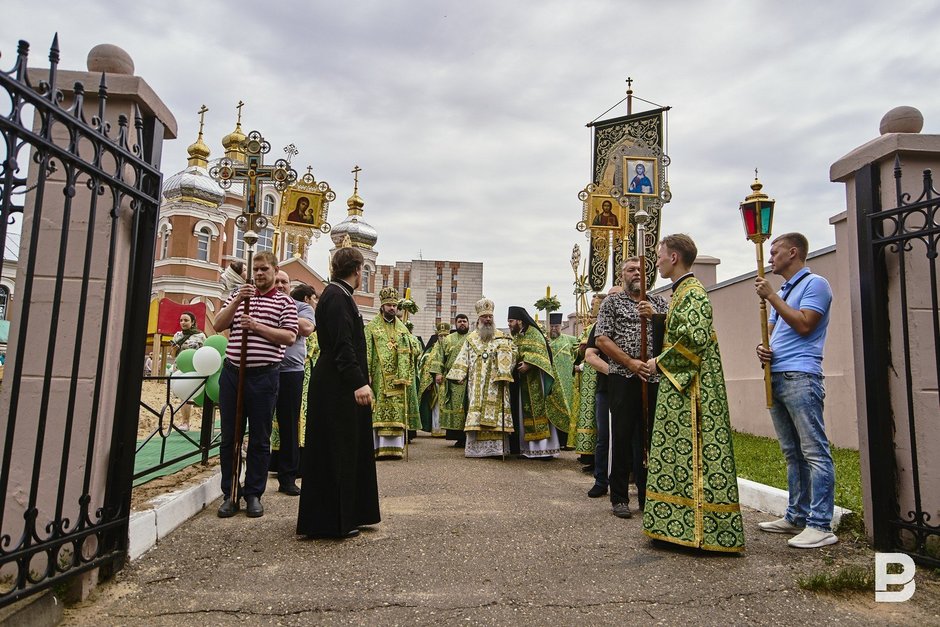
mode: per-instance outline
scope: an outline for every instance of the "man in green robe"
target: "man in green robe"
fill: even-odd
[[[445,433],[440,424],[440,387],[436,382],[436,377],[431,368],[439,367],[441,360],[441,344],[450,333],[450,323],[442,322],[437,325],[436,332],[426,346],[418,362],[419,375],[418,394],[420,401],[421,429],[436,437],[444,437]]]
[[[565,433],[569,427],[569,411],[560,385],[555,385],[558,379],[547,339],[537,324],[523,307],[509,307],[508,324],[518,353],[515,380],[511,387],[512,416],[517,437],[511,439],[511,452],[530,458],[550,459],[558,455],[560,448],[559,432]]]
[[[415,351],[411,333],[396,314],[399,297],[395,288],[387,287],[380,291],[381,312],[365,326],[365,334],[370,381],[374,393],[373,422],[375,453],[377,459],[401,459],[404,451],[406,431],[420,426],[416,389],[417,360],[421,351]]]
[[[577,420],[575,411],[574,366],[578,351],[578,338],[561,333],[562,313],[549,313],[549,329],[550,345],[559,385],[569,411],[567,424],[570,425]],[[562,443],[567,448],[573,446],[574,441]],[[567,432],[571,433],[570,426]]]
[[[668,309],[663,352],[646,363],[640,376],[646,377],[658,371],[662,376],[657,400],[648,461],[647,495],[643,518],[644,531],[650,538],[712,551],[742,552],[745,542],[740,509],[729,412],[724,378],[718,343],[712,324],[712,308],[703,285],[689,271],[697,255],[696,245],[687,235],[666,236],[659,246],[657,266],[662,277],[672,280],[673,295]],[[652,317],[654,308],[646,300],[638,307],[642,316]]]
[[[435,376],[435,381],[438,387],[440,416],[440,427],[445,429],[447,438],[456,440],[455,448],[463,448],[466,440],[465,427],[467,395],[467,385],[465,380],[456,381],[447,377],[468,337],[469,327],[469,320],[466,314],[458,314],[455,318],[455,331],[438,342],[439,348],[436,360],[432,360],[429,369]]]

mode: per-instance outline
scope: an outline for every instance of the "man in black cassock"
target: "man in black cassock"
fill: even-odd
[[[359,534],[359,527],[380,522],[376,473],[373,446],[371,407],[374,399],[369,385],[365,338],[362,319],[352,295],[361,282],[363,256],[358,250],[350,247],[337,249],[331,261],[331,282],[324,290],[316,309],[316,324],[321,351],[310,377],[301,492],[296,533],[313,538],[350,538]]]

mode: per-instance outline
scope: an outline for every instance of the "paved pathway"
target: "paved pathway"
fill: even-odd
[[[349,541],[307,541],[294,536],[297,500],[274,492],[276,480],[270,480],[263,519],[216,519],[214,505],[175,531],[98,591],[92,600],[67,611],[65,624],[86,625],[372,624],[439,624],[590,625],[636,623],[653,624],[797,624],[808,621],[847,624],[940,624],[940,585],[936,577],[922,576],[913,601],[902,604],[874,604],[873,594],[834,597],[804,592],[795,583],[799,575],[833,571],[848,563],[872,565],[871,551],[849,542],[811,552],[787,549],[784,536],[759,533],[756,523],[771,517],[746,509],[747,555],[729,556],[654,545],[642,534],[640,519],[622,520],[611,515],[608,500],[585,497],[591,481],[568,451],[552,462],[525,460],[469,460],[442,440],[421,437],[411,446],[410,461],[378,463],[383,522]]]

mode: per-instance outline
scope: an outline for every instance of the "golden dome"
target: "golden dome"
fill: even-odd
[[[206,168],[208,164],[208,158],[210,154],[210,148],[204,143],[201,132],[195,143],[191,144],[188,148],[189,159],[188,164]]]
[[[208,167],[208,158],[210,154],[210,150],[203,140],[204,115],[209,109],[203,104],[198,112],[200,117],[198,136],[195,142],[188,147],[187,151],[189,156],[188,163],[189,166],[198,166],[204,168]]]
[[[362,215],[363,211],[364,201],[358,194],[355,190],[353,194],[347,201],[347,205],[349,210],[349,215]]]
[[[244,161],[245,154],[243,143],[247,137],[243,132],[241,126],[241,108],[245,105],[241,100],[237,106],[238,114],[235,130],[222,138],[222,145],[225,150],[227,158],[237,161]]]

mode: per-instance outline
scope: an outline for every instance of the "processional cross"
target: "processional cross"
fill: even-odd
[[[258,131],[251,131],[241,145],[245,153],[245,163],[237,162],[227,158],[222,159],[210,170],[210,174],[223,189],[229,189],[234,182],[244,182],[246,186],[246,198],[245,211],[235,219],[236,224],[242,231],[246,249],[248,277],[253,277],[253,260],[254,246],[258,239],[258,235],[254,228],[261,230],[267,227],[268,219],[259,210],[263,184],[268,183],[281,192],[297,179],[297,173],[286,159],[279,159],[272,165],[264,165],[263,155],[270,151],[270,145]],[[244,402],[248,331],[243,328],[241,338],[239,372],[237,388],[234,433],[232,485],[229,494],[237,500],[241,458],[241,446],[244,435]],[[242,314],[247,317],[250,312],[250,299],[245,299]],[[240,101],[238,107],[240,124],[241,107],[245,104]]]

